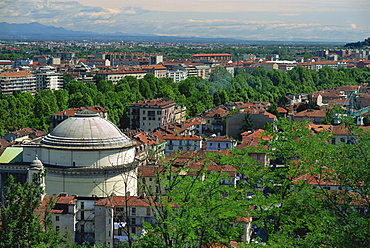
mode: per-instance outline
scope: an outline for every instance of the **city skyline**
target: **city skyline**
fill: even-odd
[[[362,40],[369,36],[369,24],[370,18],[366,12],[370,7],[370,2],[363,0],[346,1],[342,0],[316,0],[308,1],[304,0],[292,2],[287,0],[277,1],[250,1],[230,0],[226,2],[221,0],[177,1],[162,1],[134,0],[122,1],[115,0],[97,1],[78,0],[74,1],[66,0],[13,0],[2,0],[0,4],[0,21],[11,23],[23,23],[38,22],[45,25],[60,27],[76,31],[89,31],[103,33],[111,33],[120,32],[130,34],[207,37],[216,37],[255,40],[279,40],[283,41],[298,40],[327,41],[338,41],[347,42]]]

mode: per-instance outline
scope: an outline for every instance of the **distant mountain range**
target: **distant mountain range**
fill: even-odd
[[[85,31],[74,31],[59,27],[49,26],[44,25],[37,22],[18,24],[12,24],[4,22],[0,22],[0,39],[14,39],[18,40],[22,39],[27,40],[87,40],[100,41],[104,40],[135,41],[152,41],[183,42],[231,42],[235,43],[240,42],[245,42],[245,41],[228,38],[209,38],[187,37],[159,36],[155,35],[129,34],[119,32],[108,34],[103,34]]]
[[[162,36],[146,34],[130,34],[119,32],[105,34],[86,31],[73,31],[61,27],[47,26],[37,22],[17,24],[12,23],[0,22],[0,40],[27,40],[38,41],[53,40],[57,41],[66,40],[73,40],[80,41],[78,40],[101,41],[121,41],[166,42],[177,42],[188,43],[192,42],[197,43],[244,43],[255,44],[259,43],[274,44],[289,43],[293,44],[314,43],[333,43],[331,42],[325,42],[294,40],[288,42],[284,41],[249,40],[229,38],[208,38],[190,37],[168,36]]]

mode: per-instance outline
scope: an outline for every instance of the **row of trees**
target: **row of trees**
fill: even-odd
[[[242,246],[253,246],[262,241],[274,247],[369,247],[370,234],[368,228],[370,221],[369,217],[370,205],[369,195],[370,191],[369,183],[370,134],[357,129],[348,120],[345,121],[351,143],[331,144],[332,134],[325,132],[315,135],[311,135],[307,122],[299,123],[291,123],[284,121],[277,123],[278,131],[272,130],[265,135],[271,135],[272,139],[263,144],[271,148],[266,151],[272,159],[272,164],[279,162],[281,166],[264,167],[249,157],[247,153],[256,151],[253,147],[246,150],[231,150],[232,156],[224,155],[210,155],[209,160],[219,164],[235,166],[241,178],[235,187],[220,186],[221,181],[231,179],[228,175],[220,173],[210,173],[204,179],[204,167],[192,177],[183,177],[170,172],[165,173],[164,178],[172,178],[165,183],[169,198],[159,197],[153,204],[153,208],[161,207],[157,215],[160,223],[156,226],[146,225],[148,233],[137,241],[137,247],[211,247],[211,244],[228,244],[231,240],[240,241],[240,236],[245,232],[237,222],[244,217],[251,217],[254,233],[252,233],[253,243]],[[326,185],[338,186],[338,190],[328,189]]]
[[[51,114],[65,109],[95,105],[99,105],[108,109],[111,121],[122,128],[128,127],[128,110],[131,103],[143,99],[151,99],[163,97],[168,97],[178,103],[187,106],[188,118],[208,109],[229,102],[267,101],[275,103],[280,99],[284,99],[287,94],[306,93],[327,88],[348,85],[355,85],[368,82],[370,75],[370,69],[343,69],[335,70],[326,67],[317,71],[311,70],[301,67],[297,67],[288,72],[274,70],[266,72],[263,68],[255,69],[252,74],[248,74],[242,69],[238,69],[233,78],[223,67],[216,67],[209,80],[205,80],[199,77],[190,77],[178,83],[174,83],[170,78],[157,78],[150,74],[139,80],[133,77],[126,77],[115,84],[97,77],[95,83],[84,83],[72,80],[66,77],[66,89],[56,91],[44,90],[33,96],[27,92],[16,92],[12,95],[7,96],[3,95],[0,99],[0,117],[0,136],[7,132],[28,126],[47,131],[47,122]]]
[[[242,244],[247,247],[252,247],[262,240],[272,247],[370,247],[369,218],[370,202],[369,198],[370,190],[369,184],[370,174],[369,162],[370,154],[370,134],[357,129],[345,120],[351,143],[331,144],[332,134],[324,132],[315,135],[311,134],[306,122],[301,123],[277,122],[278,131],[272,130],[265,134],[273,137],[264,144],[269,146],[269,150],[249,148],[245,150],[231,150],[232,155],[211,154],[206,158],[192,158],[187,161],[204,161],[199,170],[190,170],[185,164],[181,167],[173,167],[169,164],[164,165],[162,172],[157,174],[157,180],[160,187],[166,190],[166,196],[154,193],[149,188],[146,192],[156,216],[157,225],[145,224],[146,234],[134,242],[122,243],[122,247],[128,246],[133,247],[211,247],[216,244],[227,244],[231,241],[241,242],[241,234],[246,232],[239,223],[242,219],[251,218],[253,226],[252,244]],[[47,244],[52,241],[35,235],[39,240],[33,238],[34,231],[42,233],[38,223],[29,207],[34,210],[37,205],[31,196],[39,196],[26,184],[27,192],[11,181],[6,191],[7,199],[6,207],[2,212],[3,227],[0,233],[0,243],[8,247],[32,247],[37,242]],[[232,182],[230,176],[221,172],[206,173],[206,168],[213,163],[235,166],[240,179],[235,186],[222,184],[219,182]],[[268,153],[274,165],[278,161],[281,166],[266,167],[251,159],[247,154],[258,151],[263,151]],[[326,185],[338,186],[338,190],[326,189]],[[183,177],[185,171],[193,176]],[[24,227],[30,228],[26,233]],[[17,240],[14,235],[20,235]]]

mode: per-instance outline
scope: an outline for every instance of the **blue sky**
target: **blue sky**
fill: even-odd
[[[370,36],[370,0],[364,0],[260,0],[256,1],[246,0],[171,0],[106,0],[102,1],[90,0],[0,0],[0,21],[12,23],[23,23],[36,22],[77,31],[91,31],[105,33],[123,32],[130,34],[149,34],[179,36],[214,37],[227,37],[257,40],[287,40],[344,41],[355,41],[362,40]]]

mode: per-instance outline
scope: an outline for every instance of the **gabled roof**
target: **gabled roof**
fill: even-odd
[[[137,102],[133,103],[131,103],[131,106],[154,106],[165,107],[169,107],[176,104],[176,103],[168,98],[159,98],[157,99],[141,100]]]
[[[96,113],[101,113],[101,112],[105,113],[109,111],[100,106],[92,106],[88,107],[76,108],[64,110],[53,114],[54,115],[72,116],[78,112],[84,110],[88,110],[92,111]]]
[[[13,72],[7,71],[8,72],[4,72],[0,74],[0,77],[30,77],[35,75],[29,73],[26,71],[17,71]]]
[[[207,143],[208,141],[213,142],[232,142],[235,140],[231,138],[226,136],[217,136],[215,137],[211,137],[207,139]]]
[[[136,196],[110,196],[112,197],[107,197],[99,200],[93,205],[98,206],[102,206],[109,207],[122,206],[141,207],[149,207],[151,206],[147,199],[141,199],[140,197]]]
[[[167,134],[169,135],[165,135],[164,134],[163,139],[168,140],[196,140],[194,141],[202,140],[202,138],[196,135],[177,135]]]

